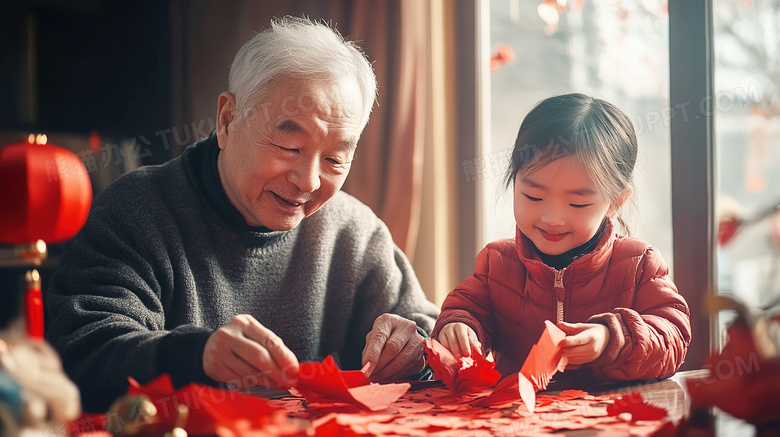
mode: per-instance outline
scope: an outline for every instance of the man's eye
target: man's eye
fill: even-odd
[[[543,200],[540,198],[534,197],[527,194],[524,194],[525,197],[532,201],[537,202]]]
[[[277,146],[278,148],[284,152],[292,154],[296,154],[300,151],[298,149],[292,148],[288,148],[281,146]]]

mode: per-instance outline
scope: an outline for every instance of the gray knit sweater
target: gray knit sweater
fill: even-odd
[[[261,232],[228,224],[210,207],[192,173],[185,170],[187,155],[199,146],[217,146],[213,135],[166,164],[141,168],[120,178],[96,199],[85,227],[72,239],[48,287],[45,298],[47,313],[47,338],[61,354],[65,370],[81,389],[84,409],[104,412],[112,400],[126,391],[128,376],[145,383],[162,373],[169,373],[177,386],[190,382],[214,383],[202,371],[202,353],[207,337],[237,314],[247,313],[281,337],[301,362],[318,360],[335,353],[343,368],[358,369],[366,337],[376,317],[388,311],[413,320],[429,334],[439,310],[426,299],[407,259],[394,243],[386,226],[367,206],[342,191],[293,230]]]

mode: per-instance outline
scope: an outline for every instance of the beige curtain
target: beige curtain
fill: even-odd
[[[349,25],[350,37],[359,42],[373,62],[379,85],[378,103],[362,136],[351,172],[344,189],[372,207],[388,226],[397,245],[413,260],[420,222],[421,188],[427,107],[426,78],[426,2],[417,0],[357,0],[352,5],[352,19]]]

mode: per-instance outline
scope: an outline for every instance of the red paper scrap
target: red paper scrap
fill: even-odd
[[[298,383],[295,388],[299,392],[308,400],[314,402],[322,401],[339,402],[361,405],[372,411],[377,411],[385,409],[403,395],[410,387],[410,383],[382,384],[370,383],[367,375],[370,371],[369,365],[358,371],[344,371],[339,369],[333,357],[329,356],[321,362],[301,363],[298,374]]]
[[[381,384],[371,383],[371,384],[358,387],[348,388],[350,394],[356,401],[365,406],[372,411],[379,411],[385,409],[391,404],[397,400],[409,390],[411,384],[405,383]]]
[[[559,371],[563,372],[568,362],[564,356],[560,344],[567,335],[550,321],[545,321],[545,329],[537,342],[531,349],[518,374],[510,375],[500,382],[488,397],[479,401],[473,405],[482,406],[495,405],[513,400],[522,399],[528,411],[533,414],[536,402],[536,392],[546,389],[552,376]]]
[[[435,339],[429,339],[423,344],[427,362],[433,370],[435,379],[442,380],[451,391],[452,395],[461,395],[495,385],[499,380],[501,375],[495,368],[495,363],[485,358],[476,350],[472,350],[471,356],[456,359],[452,353]]]
[[[565,339],[566,334],[550,321],[546,319],[545,324],[545,329],[537,342],[532,348],[523,364],[520,372],[528,378],[533,384],[537,392],[546,389],[552,376],[559,371],[563,372],[568,363],[567,359],[563,356],[563,351],[560,343]]]
[[[631,422],[642,421],[654,421],[663,419],[668,415],[665,409],[645,403],[640,393],[632,392],[631,394],[620,397],[613,404],[606,406],[608,416],[617,416],[623,413],[627,413],[631,414]]]
[[[521,399],[526,405],[528,410],[532,413],[535,403],[535,391],[533,385],[525,376],[520,373],[514,373],[501,380],[492,392],[487,397],[480,399],[471,405],[484,407],[497,405],[515,401]]]

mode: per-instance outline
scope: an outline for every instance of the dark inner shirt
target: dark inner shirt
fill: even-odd
[[[257,232],[267,232],[271,230],[263,226],[255,227],[249,226],[244,218],[230,200],[225,191],[220,178],[218,168],[218,157],[221,150],[218,146],[217,135],[213,130],[208,140],[197,144],[191,148],[190,152],[183,157],[185,164],[191,168],[197,182],[208,204],[219,216],[223,220],[232,227]]]

